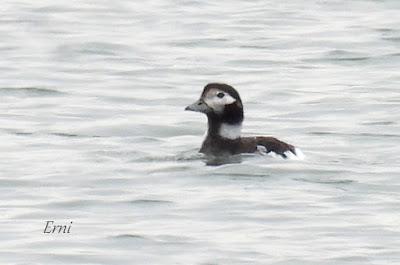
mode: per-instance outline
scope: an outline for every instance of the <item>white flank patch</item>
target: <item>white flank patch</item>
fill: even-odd
[[[261,145],[257,145],[257,151],[262,155],[267,155],[267,149],[263,146]]]
[[[238,138],[241,136],[241,132],[242,126],[240,125],[231,125],[223,123],[220,128],[219,133],[219,134],[221,137],[233,140]]]
[[[305,159],[305,155],[304,154],[299,148],[295,148],[296,155],[294,159],[297,160],[301,160]]]
[[[305,157],[303,153],[300,149],[296,148],[295,149],[296,155],[291,152],[292,151],[286,151],[284,154],[288,157],[285,159],[296,160],[303,160]],[[257,147],[257,151],[262,155],[267,155],[276,158],[276,157],[280,158],[284,158],[282,156],[275,153],[276,152],[271,152],[267,153],[267,149],[263,146],[262,145],[258,145]]]

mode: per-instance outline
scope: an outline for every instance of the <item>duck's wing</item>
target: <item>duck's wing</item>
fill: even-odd
[[[254,138],[257,146],[259,147],[260,146],[266,149],[264,152],[269,153],[273,152],[283,157],[283,158],[287,158],[289,153],[296,155],[296,150],[294,146],[286,143],[277,139],[273,137],[270,137],[258,136]]]

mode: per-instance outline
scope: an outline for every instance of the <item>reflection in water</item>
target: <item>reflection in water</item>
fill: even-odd
[[[218,166],[226,164],[237,164],[242,162],[242,155],[238,154],[239,155],[233,155],[215,156],[205,156],[204,159],[206,163],[206,165],[211,166]]]

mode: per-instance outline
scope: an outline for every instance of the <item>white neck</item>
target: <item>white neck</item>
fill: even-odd
[[[219,135],[224,138],[230,139],[232,140],[240,138],[242,126],[240,122],[240,124],[230,125],[231,124],[222,123],[219,131]]]

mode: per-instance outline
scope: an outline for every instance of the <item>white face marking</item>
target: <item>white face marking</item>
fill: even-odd
[[[232,96],[225,92],[217,89],[210,89],[207,93],[204,98],[204,102],[217,113],[222,113],[224,110],[225,105],[228,105],[233,103],[236,102],[236,99],[232,97]]]
[[[231,125],[224,123],[222,123],[219,132],[219,134],[221,137],[233,140],[239,138],[241,135],[241,131],[242,127],[241,124],[237,125]]]

